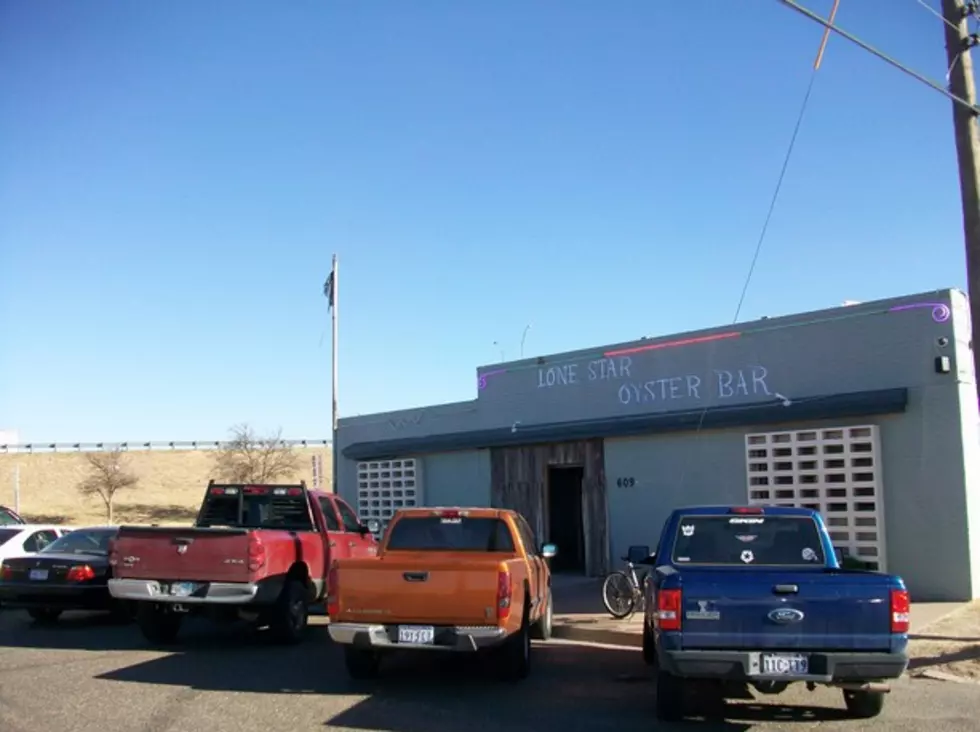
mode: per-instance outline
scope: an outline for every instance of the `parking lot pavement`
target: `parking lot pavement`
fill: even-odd
[[[651,683],[637,651],[559,642],[538,645],[532,678],[515,686],[490,680],[478,664],[466,659],[436,667],[434,658],[398,660],[379,681],[367,684],[347,680],[339,649],[328,641],[322,618],[316,618],[307,643],[289,649],[269,644],[262,634],[201,624],[188,626],[179,646],[169,652],[147,651],[135,626],[116,627],[96,617],[67,617],[55,628],[36,628],[20,612],[0,611],[0,731],[31,732],[42,728],[79,732],[249,732],[253,730],[384,730],[392,732],[533,732],[560,727],[565,732],[634,729],[672,729],[654,719]],[[794,690],[756,702],[735,702],[728,705],[727,720],[697,725],[704,730],[804,730],[815,726],[832,730],[977,730],[976,713],[980,687],[923,680],[902,680],[892,694],[883,717],[866,723],[844,720],[839,692]]]

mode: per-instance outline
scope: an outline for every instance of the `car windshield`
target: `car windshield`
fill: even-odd
[[[116,530],[100,529],[86,530],[82,529],[73,531],[57,539],[40,551],[44,553],[83,554],[108,555],[109,543],[116,535]]]
[[[721,516],[693,515],[683,516],[678,525],[672,560],[677,565],[794,566],[819,566],[826,563],[820,536],[815,520],[807,516],[784,516],[739,514]]]
[[[435,516],[404,517],[392,525],[386,549],[400,551],[496,552],[505,553],[515,553],[515,546],[506,522],[494,517],[469,518],[465,517],[449,518]]]
[[[21,529],[6,529],[0,528],[0,545],[4,544],[15,536],[20,533]]]

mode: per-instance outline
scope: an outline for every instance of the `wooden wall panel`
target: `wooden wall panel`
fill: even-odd
[[[525,516],[538,537],[549,536],[547,497],[548,468],[552,466],[581,466],[583,470],[582,506],[586,572],[590,576],[602,576],[609,568],[609,541],[603,442],[600,438],[590,440],[499,448],[491,448],[491,502],[493,506],[517,510]]]

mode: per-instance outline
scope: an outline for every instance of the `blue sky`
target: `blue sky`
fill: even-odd
[[[517,357],[526,324],[528,356],[731,322],[819,43],[821,28],[772,0],[705,0],[700,17],[682,0],[599,2],[593,0],[210,2],[163,3],[0,3],[0,425],[19,430],[24,441],[215,439],[241,420],[297,438],[326,438],[330,431],[330,335],[322,285],[333,251],[340,255],[340,414],[347,415],[474,398],[476,365]],[[966,288],[950,103],[939,95],[836,36],[827,52],[741,318],[749,319],[948,286]],[[945,74],[942,24],[914,0],[842,0],[837,23],[936,80]],[[807,0],[808,7],[826,15],[832,0]]]

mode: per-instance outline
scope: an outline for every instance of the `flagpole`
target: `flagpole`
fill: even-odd
[[[332,444],[331,448],[332,458],[332,491],[337,494],[338,482],[338,460],[337,441],[338,419],[338,288],[338,257],[334,253],[332,262],[331,277],[332,284],[330,299],[331,307],[332,347],[331,358],[332,380]]]

